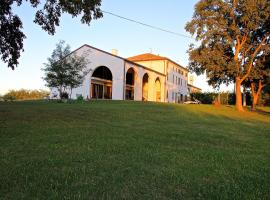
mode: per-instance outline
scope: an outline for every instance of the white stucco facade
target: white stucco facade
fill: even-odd
[[[80,87],[76,88],[71,91],[67,90],[73,100],[74,99],[81,95],[86,99],[104,99],[121,100],[150,101],[178,103],[185,101],[188,90],[187,85],[187,78],[188,70],[176,63],[166,58],[162,60],[156,60],[132,61],[104,51],[88,45],[84,45],[71,53],[80,56],[84,56],[88,61],[87,67],[89,71]],[[51,95],[58,93],[57,89],[53,88],[51,90]]]

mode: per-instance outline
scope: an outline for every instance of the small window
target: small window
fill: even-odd
[[[172,92],[172,98],[174,101],[174,92]]]

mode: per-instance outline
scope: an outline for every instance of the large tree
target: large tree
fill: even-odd
[[[243,110],[242,104],[241,85],[249,76],[256,64],[258,55],[267,54],[269,50],[270,30],[270,0],[201,0],[196,4],[194,14],[192,19],[186,26],[186,30],[196,37],[198,45],[191,45],[189,50],[190,60],[189,66],[190,70],[198,74],[202,74],[206,72],[209,84],[214,86],[218,86],[223,83],[235,83],[236,95],[236,107],[239,111]]]
[[[57,88],[59,93],[60,98],[62,98],[63,94],[69,90],[71,96],[72,89],[77,87],[81,85],[85,77],[89,72],[87,65],[89,62],[86,57],[86,53],[79,56],[74,53],[71,53],[69,45],[66,45],[64,41],[60,41],[56,46],[52,54],[48,59],[47,63],[43,64],[45,65],[44,69],[45,75],[43,79],[46,81],[46,86],[50,88]]]
[[[263,90],[267,85],[270,85],[270,55],[265,55],[261,54],[263,55],[259,55],[257,59],[256,65],[257,66],[253,67],[252,71],[247,79],[244,83],[247,86],[251,88],[252,96],[252,110],[256,110],[256,106]]]
[[[84,54],[80,56],[76,55],[77,54],[66,56],[68,57],[64,59],[67,59],[66,66],[67,64],[67,79],[66,83],[65,83],[68,88],[70,92],[70,97],[71,99],[72,91],[73,89],[78,87],[81,86],[84,80],[86,75],[90,72],[90,68],[87,68],[87,63],[88,65],[89,61],[87,58],[87,53],[85,52]]]
[[[33,8],[37,8],[41,3],[42,9],[36,10],[35,16],[34,23],[40,25],[42,29],[52,35],[55,33],[56,26],[59,26],[60,18],[63,13],[67,13],[74,17],[81,15],[81,22],[89,25],[92,19],[97,19],[102,17],[102,13],[100,9],[101,0],[48,0],[44,1],[36,0],[1,0],[0,11],[0,50],[1,58],[10,68],[14,69],[18,64],[18,60],[23,49],[23,41],[26,37],[23,31],[23,25],[21,20],[19,16],[13,13],[12,9],[16,6],[21,6],[25,2],[29,2]]]

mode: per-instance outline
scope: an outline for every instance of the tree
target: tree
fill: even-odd
[[[66,87],[66,83],[68,80],[67,70],[68,70],[67,60],[63,58],[65,58],[71,53],[69,44],[65,46],[64,47],[65,43],[64,41],[60,41],[57,45],[56,43],[56,48],[53,52],[50,58],[47,58],[48,62],[44,64],[45,68],[43,69],[45,73],[45,77],[43,78],[46,82],[46,86],[50,88],[54,87],[58,89],[60,96],[61,97]]]
[[[247,85],[251,88],[252,96],[252,110],[256,110],[256,106],[263,90],[266,86],[270,84],[270,55],[259,55],[256,64],[257,66],[253,68],[253,69],[248,78],[245,82],[245,85]]]
[[[84,57],[88,56],[85,54],[82,56],[73,55],[68,57],[67,68],[68,69],[67,76],[68,76],[66,85],[70,90],[70,97],[71,99],[72,91],[73,89],[80,86],[84,80],[85,76],[90,72],[90,69],[87,69],[88,60]]]
[[[243,82],[248,78],[253,69],[256,65],[258,55],[269,53],[270,9],[270,2],[266,0],[201,0],[196,4],[194,14],[192,20],[185,25],[187,31],[196,36],[196,40],[199,44],[197,47],[191,44],[189,51],[190,60],[189,69],[199,75],[206,72],[209,84],[217,87],[223,83],[228,84],[234,82],[236,91],[236,107],[238,111],[243,111],[242,103],[241,86]]]
[[[62,97],[64,92],[69,88],[72,93],[72,89],[81,85],[85,77],[89,72],[87,68],[88,62],[84,53],[82,56],[77,56],[75,53],[71,54],[70,47],[69,45],[65,45],[65,41],[61,41],[56,45],[56,49],[53,52],[47,63],[45,63],[45,69],[44,67],[45,75],[44,79],[46,82],[46,86],[50,88],[57,88],[59,92],[60,97]]]
[[[30,100],[39,99],[43,99],[49,96],[49,92],[45,90],[33,90],[22,89],[18,90],[11,90],[7,92],[4,96],[4,100]]]
[[[81,0],[72,1],[58,0],[46,0],[44,4],[39,0],[25,0],[25,2],[29,2],[33,8],[37,8],[38,5],[42,4],[43,8],[38,10],[35,15],[34,23],[40,25],[42,29],[52,35],[55,33],[55,27],[59,26],[60,18],[63,13],[67,13],[74,17],[82,14],[81,22],[89,25],[92,19],[97,19],[103,17],[101,10],[100,11],[101,0],[89,0],[85,1]],[[26,37],[22,30],[23,26],[21,19],[15,14],[12,11],[15,5],[21,6],[24,0],[2,0],[0,8],[0,50],[1,58],[10,68],[14,69],[18,64],[18,60],[23,49],[23,41]]]

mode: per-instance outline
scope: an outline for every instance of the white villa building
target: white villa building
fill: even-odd
[[[90,62],[88,63],[89,73],[86,77],[83,83],[79,88],[73,89],[71,96],[74,99],[80,95],[81,95],[86,99],[102,99],[125,100],[148,101],[179,103],[186,101],[188,93],[188,70],[184,67],[166,57],[163,57],[149,53],[143,54],[128,58],[123,58],[117,55],[117,51],[110,53],[85,44],[79,48],[72,52],[72,54],[81,55],[85,54]],[[56,89],[52,89],[51,94],[59,93]]]

